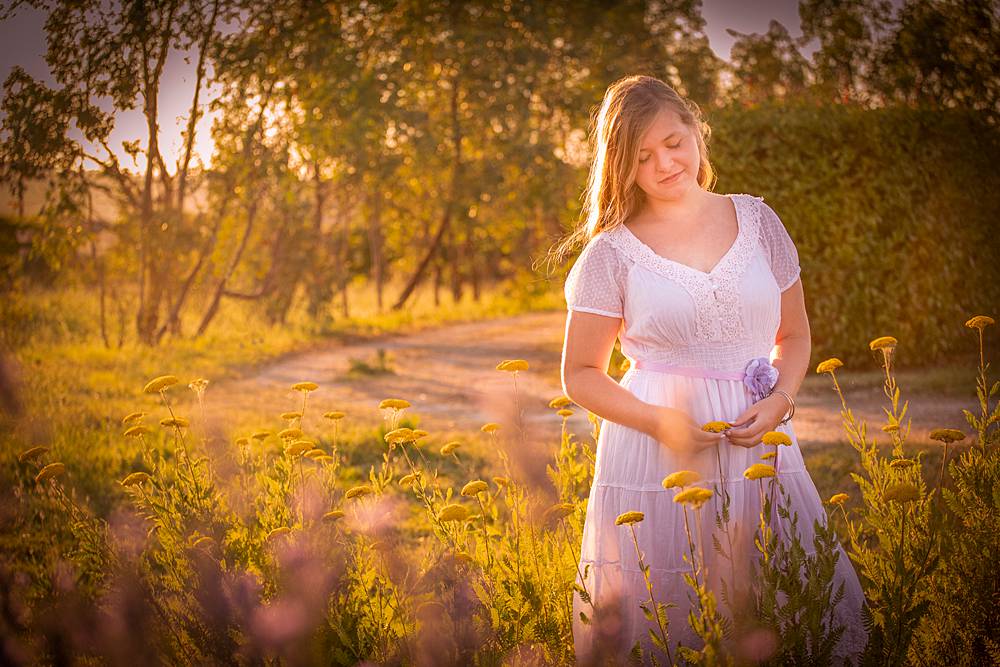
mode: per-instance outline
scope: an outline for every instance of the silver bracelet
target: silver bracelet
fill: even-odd
[[[784,424],[791,420],[795,412],[795,403],[791,396],[782,390],[774,390],[773,388],[769,395],[777,393],[783,395],[790,405],[790,408],[783,419],[779,421],[779,424]]]

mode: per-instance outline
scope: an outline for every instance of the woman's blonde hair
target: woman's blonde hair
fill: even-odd
[[[630,75],[616,81],[610,85],[596,114],[592,116],[590,139],[593,155],[583,206],[575,230],[558,244],[554,254],[558,265],[579,245],[584,244],[599,233],[621,224],[637,211],[644,199],[644,194],[636,182],[637,160],[641,140],[659,112],[665,108],[675,111],[682,122],[691,128],[698,143],[700,158],[697,180],[700,187],[708,191],[715,185],[716,175],[709,160],[707,144],[712,129],[703,121],[700,109],[696,103],[681,96],[670,86],[657,78],[641,75]]]

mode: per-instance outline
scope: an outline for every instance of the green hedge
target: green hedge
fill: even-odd
[[[972,112],[893,108],[869,110],[843,106],[816,107],[800,103],[715,111],[708,119],[714,130],[709,147],[719,176],[716,192],[745,192],[762,196],[780,216],[798,248],[813,339],[813,362],[833,355],[855,363],[868,359],[867,342],[878,335],[896,335],[907,364],[919,366],[969,352],[975,345],[963,322],[975,313],[999,317],[1000,283],[998,214],[1000,207],[1000,143],[997,131]]]

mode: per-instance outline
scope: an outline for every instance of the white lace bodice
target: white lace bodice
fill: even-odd
[[[621,338],[624,355],[632,359],[646,359],[727,370],[740,370],[749,358],[770,355],[780,319],[780,293],[796,282],[800,272],[797,250],[777,214],[760,197],[744,194],[732,195],[739,227],[735,242],[708,273],[658,255],[623,225],[601,233],[589,240],[566,279],[565,293],[568,309],[623,319]]]

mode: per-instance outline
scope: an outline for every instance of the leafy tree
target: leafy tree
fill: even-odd
[[[789,34],[787,28],[776,20],[771,20],[768,31],[763,35],[752,33],[746,34],[727,28],[728,33],[737,38],[731,50],[731,67],[737,85],[733,92],[733,98],[745,104],[759,104],[767,100],[788,98],[804,91],[808,84],[809,67],[806,59],[799,51],[794,39]]]
[[[886,0],[803,0],[798,4],[802,32],[801,45],[816,39],[821,46],[812,56],[815,80],[813,93],[824,100],[843,103],[851,102],[866,103],[872,100],[869,82],[876,73],[876,59],[880,43],[885,38],[892,16],[892,5]]]
[[[873,85],[883,94],[886,103],[898,102],[928,106],[964,107],[981,111],[995,123],[1000,110],[1000,4],[992,0],[973,0],[960,2],[947,0],[932,2],[906,2],[901,9],[890,38],[883,43],[879,56],[879,68]]]

